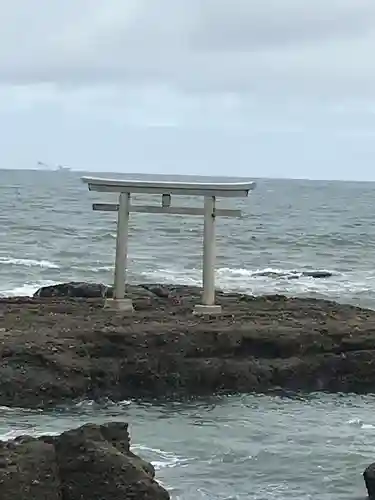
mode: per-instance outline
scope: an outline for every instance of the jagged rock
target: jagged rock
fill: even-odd
[[[368,496],[370,500],[374,500],[375,498],[375,463],[371,463],[365,470],[363,474],[366,487],[368,494]]]
[[[61,283],[42,287],[35,292],[34,297],[48,298],[57,297],[62,297],[66,298],[70,297],[75,298],[104,298],[107,291],[107,286],[99,283],[73,282]]]
[[[132,453],[129,448],[128,424],[115,422],[99,426],[90,424],[64,433],[56,437],[45,436],[37,439],[25,436],[0,444],[0,500],[132,500],[169,500],[169,493],[154,480],[154,467]]]

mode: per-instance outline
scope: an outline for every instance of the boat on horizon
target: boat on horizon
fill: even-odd
[[[41,161],[38,161],[37,163],[38,167],[40,167],[44,168],[48,170],[60,172],[67,172],[71,171],[71,168],[67,166],[59,165],[55,166],[57,167],[52,167],[52,166]]]

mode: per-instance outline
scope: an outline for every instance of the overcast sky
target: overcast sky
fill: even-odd
[[[288,177],[375,180],[375,0],[62,0],[14,0],[0,3],[0,166],[11,168],[33,168],[38,160],[52,164],[67,164],[73,168],[97,171],[125,171],[266,177]]]

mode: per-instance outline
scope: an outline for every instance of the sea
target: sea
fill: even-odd
[[[113,402],[99,405],[91,401],[83,401],[76,405],[47,411],[0,407],[0,439],[8,439],[20,434],[55,434],[84,423],[117,420],[129,422],[134,451],[155,465],[158,478],[176,500],[298,499],[341,500],[366,498],[362,472],[375,458],[375,395],[318,394],[286,396],[255,395],[251,394],[155,404],[131,401]],[[322,297],[375,309],[375,183],[292,180],[250,179],[256,181],[256,189],[245,199],[218,200],[217,207],[241,209],[243,216],[237,219],[217,218],[217,286],[227,291],[240,291],[255,295],[279,293],[294,296]],[[90,192],[80,178],[84,173],[69,171],[0,170],[0,296],[30,296],[41,286],[70,280],[112,283],[116,232],[116,213],[92,211],[92,202],[116,202],[112,194]],[[201,284],[203,222],[200,217],[165,215],[131,214],[127,282]],[[172,205],[200,205],[202,200],[185,197],[172,197]],[[138,195],[133,197],[136,204],[161,204],[157,196]],[[331,277],[317,279],[306,275],[310,271],[328,271]],[[96,174],[90,175],[135,178],[132,174]]]

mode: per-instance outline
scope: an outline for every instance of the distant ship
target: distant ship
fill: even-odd
[[[58,165],[55,167],[40,161],[37,162],[38,167],[42,167],[44,169],[61,172],[67,172],[71,171],[71,168],[67,166]]]
[[[58,165],[57,170],[60,171],[70,171],[71,169],[70,167],[66,166],[64,166]]]

